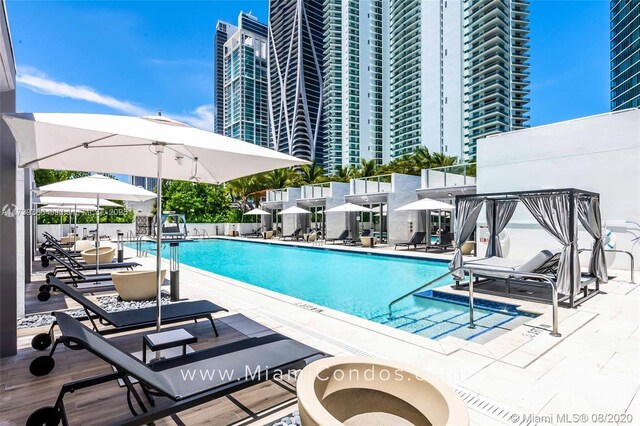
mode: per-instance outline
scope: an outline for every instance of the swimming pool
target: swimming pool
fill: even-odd
[[[397,306],[393,319],[389,319],[387,307],[390,301],[445,273],[448,269],[448,263],[443,261],[395,256],[347,252],[328,249],[222,239],[180,243],[180,259],[181,263],[316,304],[428,337],[433,338],[455,335],[465,338],[474,336],[482,331],[483,324],[489,328],[515,317],[512,311],[497,309],[476,309],[476,315],[481,329],[470,330],[460,324],[468,319],[468,309],[462,304],[435,297],[411,297]],[[169,245],[165,245],[162,256],[168,259]],[[144,249],[155,247],[155,243],[149,243]]]

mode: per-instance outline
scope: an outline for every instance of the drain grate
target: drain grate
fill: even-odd
[[[534,426],[538,424],[527,421],[527,417],[521,413],[511,410],[492,400],[476,393],[459,386],[454,386],[454,390],[463,400],[469,409],[473,410],[498,421],[503,424],[514,426]]]

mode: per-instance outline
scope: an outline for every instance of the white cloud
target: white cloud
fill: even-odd
[[[181,121],[191,125],[191,126],[207,130],[211,130],[213,128],[214,114],[213,104],[206,104],[198,107],[188,115],[178,115],[172,114],[169,116],[179,121]]]
[[[155,115],[156,112],[125,100],[121,100],[101,93],[91,87],[79,85],[74,85],[51,79],[47,75],[32,67],[19,67],[16,78],[17,83],[36,93],[73,99],[101,105],[121,113],[138,116]],[[211,130],[213,126],[213,105],[201,105],[188,114],[172,114],[167,112],[162,114],[201,129]]]

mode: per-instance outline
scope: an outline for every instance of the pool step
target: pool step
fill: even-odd
[[[478,310],[474,319],[475,329],[469,328],[469,312],[465,312],[441,310],[430,308],[425,309],[419,306],[412,306],[395,310],[392,319],[385,315],[374,319],[377,322],[405,331],[433,339],[439,339],[447,336],[451,336],[467,340],[472,340],[482,336],[489,337],[489,332],[495,335],[499,331],[507,332],[528,319],[501,312]]]

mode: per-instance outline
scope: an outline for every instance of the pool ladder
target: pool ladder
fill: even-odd
[[[469,266],[462,266],[452,270],[413,290],[395,299],[389,303],[388,308],[389,318],[393,319],[393,306],[408,297],[413,295],[417,292],[425,289],[431,286],[437,282],[459,271],[465,271],[469,276],[469,328],[475,329],[474,316],[474,282],[473,269]],[[529,273],[509,272],[510,278],[533,278],[538,279],[548,284],[552,292],[552,313],[553,321],[552,330],[550,334],[555,337],[560,337],[561,335],[558,331],[558,296],[556,284],[548,277],[542,274]]]

